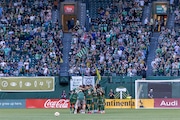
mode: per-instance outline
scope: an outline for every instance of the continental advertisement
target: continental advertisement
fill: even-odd
[[[41,92],[54,91],[54,85],[55,87],[54,81],[54,77],[0,77],[0,92]]]
[[[130,100],[132,99],[106,99],[105,102],[105,108],[132,108],[130,107],[135,108],[135,100],[134,99]]]
[[[137,103],[137,108],[154,108],[154,99],[141,99],[137,100],[137,101],[136,105]]]
[[[132,99],[106,99],[105,102],[105,108],[108,108],[106,109],[111,108],[135,108],[135,99],[130,100]],[[154,100],[152,99],[143,99],[136,101],[140,103],[136,104],[139,105],[136,107],[143,108],[154,108]]]

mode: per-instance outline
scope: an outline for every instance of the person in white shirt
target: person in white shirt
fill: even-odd
[[[4,74],[1,70],[0,73],[0,77],[4,77]]]
[[[145,6],[144,5],[144,0],[140,0],[139,2],[141,7]]]
[[[7,63],[4,61],[3,60],[0,64],[0,65],[3,69],[6,65],[7,67]]]
[[[28,73],[29,71],[29,61],[27,59],[24,63],[25,72]]]
[[[144,24],[146,27],[149,21],[147,16],[144,21]]]
[[[35,19],[35,16],[33,15],[31,15],[30,18],[30,23],[34,24],[33,23]]]
[[[43,69],[43,75],[46,76],[49,74],[49,70],[46,64]]]

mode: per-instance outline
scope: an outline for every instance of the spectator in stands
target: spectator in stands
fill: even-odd
[[[75,22],[74,18],[70,18],[72,19],[67,21],[68,30],[73,30],[74,26],[75,26]]]
[[[54,4],[53,2],[54,6],[54,9],[57,9],[58,5],[58,0],[54,0]]]
[[[178,25],[180,25],[180,8],[177,7],[175,11],[174,10],[175,16],[175,23]]]
[[[157,19],[155,19],[155,24],[154,31],[158,32],[156,31],[158,31],[159,23]]]
[[[148,68],[145,66],[143,66],[141,71],[142,79],[145,80],[146,80],[146,72]]]
[[[149,22],[148,17],[146,17],[144,21],[144,24],[146,27]]]

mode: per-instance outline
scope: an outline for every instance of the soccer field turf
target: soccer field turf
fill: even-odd
[[[0,109],[0,120],[179,120],[180,118],[180,110],[178,109],[143,109],[139,110],[131,109],[106,109],[106,113],[104,114],[70,114],[70,113],[69,109]],[[56,111],[60,112],[60,116],[59,117],[55,117],[54,114]]]

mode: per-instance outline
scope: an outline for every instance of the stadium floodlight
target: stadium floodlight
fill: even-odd
[[[128,90],[125,88],[116,88],[116,92],[120,92],[120,99],[122,99],[122,92],[126,92]]]
[[[180,92],[179,94],[180,88],[180,79],[177,79],[173,80],[136,80],[135,83],[135,107],[136,109],[143,108],[174,108],[180,108]]]

